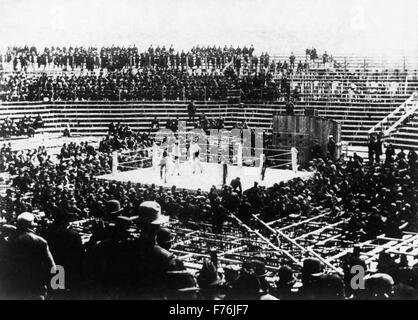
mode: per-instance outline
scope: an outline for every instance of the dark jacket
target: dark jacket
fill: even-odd
[[[36,235],[32,230],[19,231],[10,239],[7,253],[9,260],[7,271],[9,274],[9,287],[11,295],[15,295],[20,298],[29,298],[34,299],[45,294],[45,286],[49,285],[50,280],[52,276],[51,269],[55,267],[55,263],[52,255],[49,249],[47,241],[41,237]]]

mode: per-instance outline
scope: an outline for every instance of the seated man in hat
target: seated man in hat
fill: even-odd
[[[280,268],[278,273],[279,279],[276,283],[276,297],[280,299],[287,300],[294,299],[295,295],[292,290],[293,287],[296,282],[296,278],[295,277],[294,272],[291,267],[285,265]]]
[[[87,260],[86,269],[89,281],[87,284],[87,290],[92,298],[112,299],[131,298],[135,288],[132,287],[137,276],[136,264],[135,260],[136,256],[135,240],[129,230],[132,226],[132,219],[124,216],[117,216],[112,223],[107,229],[105,237],[97,242],[91,250]]]
[[[221,293],[221,289],[222,289],[221,285],[222,281],[216,269],[215,265],[207,260],[204,260],[201,270],[197,273],[197,282],[199,286],[200,290],[200,295],[201,299],[206,300],[220,300],[224,297]]]
[[[161,228],[158,232],[156,237],[156,241],[159,246],[164,249],[168,251],[170,250],[172,243],[174,239],[172,234],[169,229],[165,228]]]
[[[184,269],[179,271],[170,271],[166,273],[165,280],[166,284],[165,297],[169,300],[197,300],[198,298],[199,288],[196,280],[194,276]]]
[[[265,263],[263,261],[256,259],[252,259],[254,260],[250,260],[244,261],[244,262],[242,266],[243,270],[245,270],[255,275],[255,276],[258,280],[260,289],[259,291],[260,295],[259,300],[277,300],[277,298],[276,298],[270,294],[271,289],[270,285],[266,279],[267,273],[267,271],[265,267]]]
[[[315,258],[306,258],[303,262],[302,272],[301,277],[303,287],[298,292],[302,299],[317,299],[318,290],[319,286],[319,277],[323,275],[323,264],[319,259]]]
[[[121,206],[119,200],[112,199],[107,201],[104,208],[100,204],[96,202],[94,210],[94,215],[100,217],[94,221],[92,228],[92,234],[86,246],[87,250],[92,248],[100,241],[107,239],[111,231],[110,225],[114,224],[118,216],[122,215],[123,210],[124,210]]]
[[[365,282],[365,290],[361,290],[362,297],[360,297],[361,299],[384,300],[388,300],[392,297],[393,293],[394,283],[393,279],[390,275],[383,273],[374,273],[376,274],[368,275],[364,278]]]

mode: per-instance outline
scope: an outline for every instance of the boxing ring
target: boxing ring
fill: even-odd
[[[181,156],[175,168],[176,161],[170,152],[174,141],[159,140],[157,135],[157,143],[150,147],[134,151],[114,152],[113,156],[112,173],[96,177],[100,179],[160,186],[169,188],[173,186],[180,189],[208,191],[214,186],[219,189],[224,185],[224,171],[227,171],[225,184],[229,185],[233,179],[240,178],[242,190],[250,189],[256,181],[260,186],[271,187],[276,183],[284,182],[296,178],[309,179],[313,173],[297,171],[297,150],[293,148],[285,149],[267,149],[259,147],[244,146],[241,141],[237,142],[230,138],[208,139],[208,146],[205,151],[201,151],[199,155],[199,163],[202,169],[193,174],[193,160],[186,142],[179,141]],[[164,150],[168,151],[166,169],[163,180],[160,175],[160,164]]]

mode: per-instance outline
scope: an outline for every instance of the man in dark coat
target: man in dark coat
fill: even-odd
[[[372,133],[369,137],[368,146],[368,158],[370,163],[373,163],[374,161],[374,155],[376,147],[376,144],[375,137]]]
[[[375,144],[374,152],[375,152],[376,163],[379,164],[380,162],[380,157],[382,154],[382,134],[378,134]]]
[[[194,122],[195,120],[195,116],[196,108],[193,101],[191,101],[188,105],[188,113],[189,121]]]
[[[322,150],[321,146],[317,140],[315,140],[314,144],[311,150],[311,154],[313,159],[320,158],[322,157]]]
[[[9,264],[7,269],[9,270],[10,292],[10,297],[22,299],[43,299],[46,294],[46,287],[49,283],[52,276],[51,271],[55,269],[55,263],[49,248],[47,241],[43,238],[35,234],[32,228],[34,224],[34,215],[28,212],[24,212],[17,217],[17,228],[16,232],[9,240],[8,252],[7,252]]]
[[[392,163],[394,159],[393,158],[395,154],[395,151],[393,145],[390,143],[387,147],[385,152],[386,160],[385,158],[385,163],[386,165]]]
[[[80,289],[82,270],[84,255],[84,250],[81,236],[75,231],[71,229],[69,224],[72,218],[75,218],[75,216],[64,210],[56,208],[55,215],[53,222],[44,235],[45,238],[48,242],[52,254],[57,264],[63,266],[65,270],[66,290],[71,290],[75,294],[76,289]],[[58,297],[66,297],[61,295]]]
[[[335,159],[336,145],[335,141],[332,136],[329,136],[329,139],[327,147],[329,155],[333,160]]]
[[[242,187],[241,182],[239,177],[236,177],[238,178],[232,180],[231,183],[232,190],[238,192],[240,194],[242,194]]]
[[[138,225],[141,230],[141,237],[135,242],[136,262],[135,260],[137,277],[136,276],[137,287],[140,291],[139,294],[155,296],[165,286],[164,279],[165,275],[176,263],[175,257],[168,251],[159,246],[156,242],[156,237],[161,225],[168,222],[169,217],[161,214],[161,207],[156,201],[145,201],[138,207],[138,215],[136,219]]]

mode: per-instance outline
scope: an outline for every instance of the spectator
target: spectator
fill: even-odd
[[[51,275],[51,270],[55,270],[55,263],[48,246],[47,241],[34,233],[32,229],[34,225],[35,216],[28,212],[24,212],[17,217],[17,227],[16,234],[10,238],[7,252],[9,264],[7,269],[9,272],[9,287],[10,293],[9,297],[13,297],[21,299],[44,299],[46,296],[46,287],[49,283]]]
[[[327,146],[328,152],[331,159],[334,160],[336,156],[336,144],[334,138],[333,140],[333,136],[329,136],[329,140]]]

